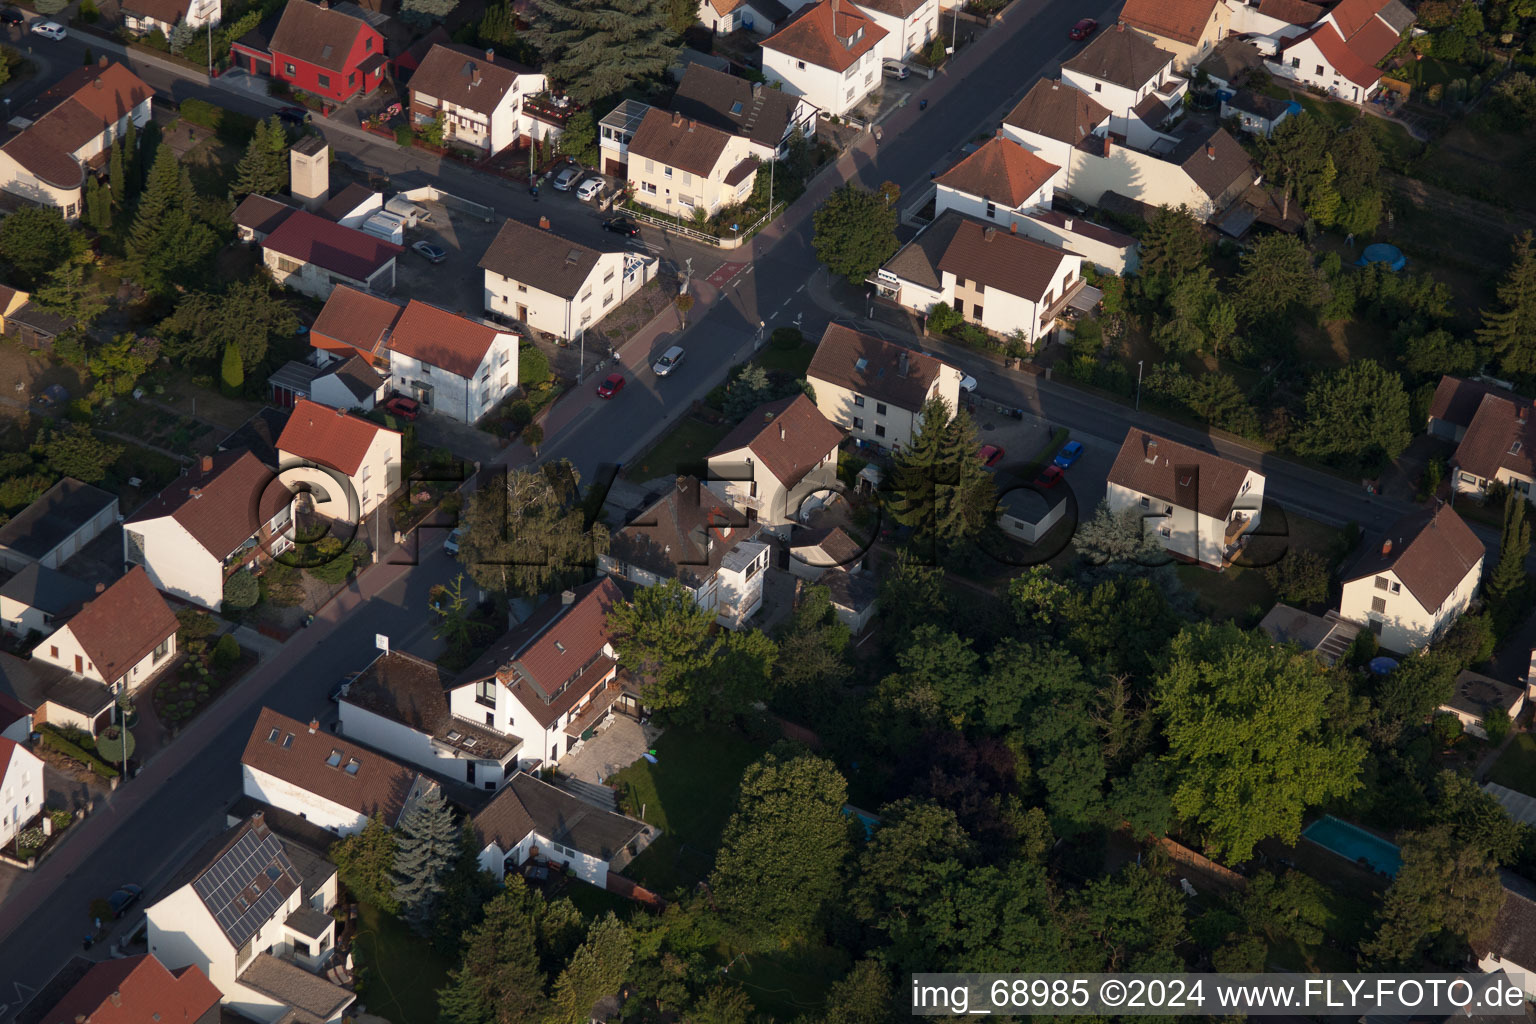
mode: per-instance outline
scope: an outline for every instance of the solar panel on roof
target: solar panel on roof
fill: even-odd
[[[276,868],[278,877],[293,872],[279,839],[270,833],[261,839],[254,831],[247,831],[224,855],[219,858],[193,882],[194,890],[231,942],[237,947],[244,945],[281,906],[285,897],[278,885],[269,885],[252,899],[245,898],[248,887],[270,868]]]

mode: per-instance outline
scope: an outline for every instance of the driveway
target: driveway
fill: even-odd
[[[501,452],[502,447],[496,436],[443,415],[429,412],[422,415],[415,423],[418,440],[429,447],[446,449],[461,459],[482,464],[488,463]]]
[[[476,318],[484,315],[484,278],[478,264],[501,226],[500,218],[489,223],[471,216],[450,210],[439,202],[419,202],[431,214],[431,221],[406,230],[404,242],[408,250],[397,262],[395,298],[399,300],[417,299]],[[426,241],[442,248],[449,254],[443,263],[433,264],[408,248],[417,241]]]
[[[608,726],[573,752],[560,759],[557,765],[563,774],[582,782],[602,784],[610,777],[641,758],[654,744],[661,731],[649,725],[644,725],[626,716],[611,714]]]

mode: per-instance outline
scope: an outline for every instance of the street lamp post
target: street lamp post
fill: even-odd
[[[1138,370],[1137,387],[1135,408],[1139,412],[1139,402],[1142,379],[1143,360],[1138,360]]]

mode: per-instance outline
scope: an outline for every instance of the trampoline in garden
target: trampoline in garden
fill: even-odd
[[[1385,264],[1392,272],[1401,271],[1406,265],[1407,259],[1396,246],[1384,243],[1376,243],[1366,247],[1356,265],[1363,267],[1373,263]]]
[[[1389,674],[1397,668],[1399,663],[1395,659],[1384,656],[1373,657],[1368,664],[1370,670],[1374,675],[1384,676]]]

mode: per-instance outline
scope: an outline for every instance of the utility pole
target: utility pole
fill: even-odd
[[[212,24],[210,19],[207,23],[207,39],[208,61],[209,74],[210,78],[213,76],[213,69],[211,49],[211,30]]]
[[[1138,360],[1138,370],[1137,387],[1135,409],[1139,412],[1139,401],[1142,379],[1143,360]]]

